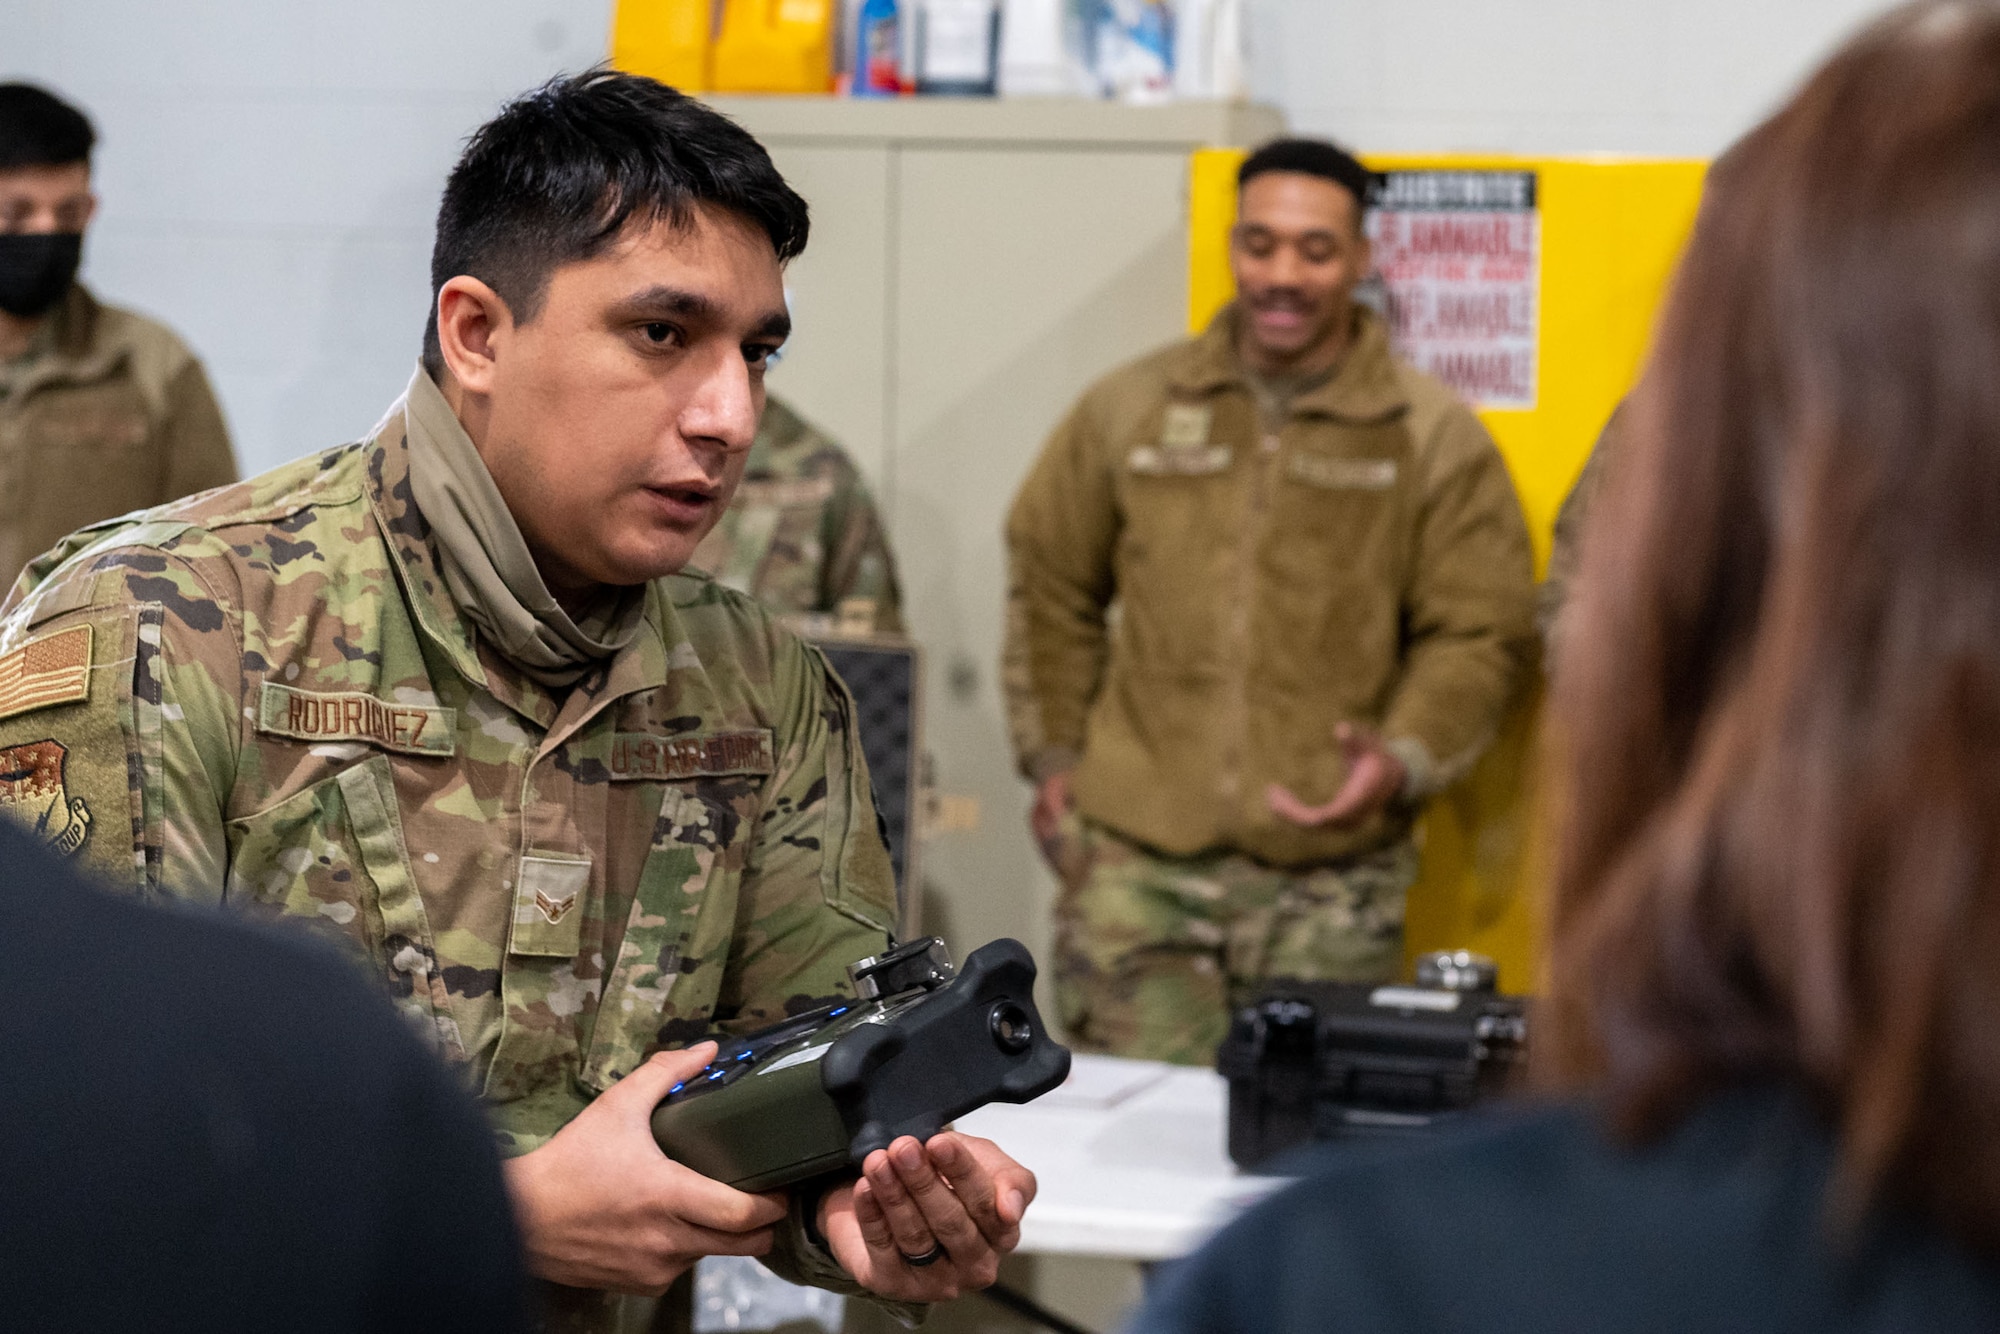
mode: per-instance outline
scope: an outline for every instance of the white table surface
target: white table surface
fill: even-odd
[[[1225,1145],[1226,1082],[1213,1071],[1099,1056],[1077,1055],[1067,1084],[1026,1106],[992,1105],[959,1119],[957,1128],[993,1140],[1037,1175],[1039,1192],[1023,1221],[1020,1251],[1029,1253],[1110,1256],[1149,1262],[1186,1254],[1231,1217],[1284,1181],[1240,1174],[1228,1160]]]

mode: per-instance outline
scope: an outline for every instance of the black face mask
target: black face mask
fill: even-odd
[[[33,319],[45,314],[60,301],[74,280],[80,262],[82,233],[0,234],[0,310],[18,318]]]

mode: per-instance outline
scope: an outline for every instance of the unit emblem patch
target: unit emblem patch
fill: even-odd
[[[33,832],[62,856],[73,856],[81,849],[90,831],[91,813],[83,798],[68,796],[65,780],[67,748],[52,738],[0,749],[0,807],[29,825]]]

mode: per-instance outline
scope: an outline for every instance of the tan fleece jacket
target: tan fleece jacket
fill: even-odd
[[[1332,380],[1295,397],[1279,430],[1264,431],[1235,349],[1234,310],[1225,310],[1206,332],[1115,371],[1089,390],[1054,433],[1018,495],[1007,525],[1011,570],[1005,676],[1014,742],[1023,772],[1034,778],[1080,762],[1075,791],[1083,814],[1166,853],[1229,848],[1281,867],[1336,861],[1406,837],[1416,802],[1466,771],[1488,743],[1528,661],[1533,631],[1532,555],[1522,513],[1503,461],[1477,418],[1442,385],[1392,357],[1381,321],[1363,309],[1350,355]],[[1333,727],[1346,719],[1378,729],[1411,772],[1404,801],[1358,828],[1301,830],[1269,812],[1265,792],[1275,781],[1313,804],[1329,800],[1345,774]]]

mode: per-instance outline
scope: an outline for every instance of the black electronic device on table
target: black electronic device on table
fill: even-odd
[[[1498,994],[1495,965],[1483,957],[1462,951],[1428,954],[1419,959],[1416,985],[1380,985],[1283,980],[1270,984],[1256,1001],[1236,1012],[1216,1065],[1228,1082],[1228,1150],[1237,1166],[1254,1171],[1296,1146],[1351,1135],[1420,1131],[1500,1090],[1526,1053],[1526,1000]]]
[[[906,1134],[927,1140],[957,1117],[992,1102],[1024,1103],[1061,1084],[1069,1071],[1070,1053],[1047,1035],[1033,1000],[1036,965],[1024,945],[1003,938],[974,951],[956,971],[941,939],[919,939],[849,967],[857,999],[814,1011],[743,1037],[725,1038],[711,1065],[670,1092],[651,1115],[654,1139],[671,1159],[747,1192],[768,1190],[860,1165],[869,1153]]]

